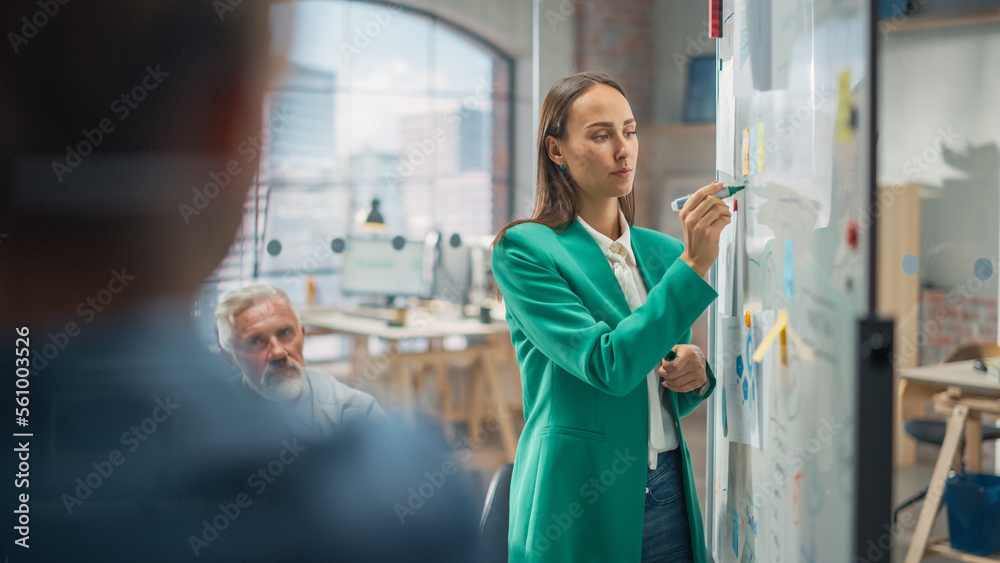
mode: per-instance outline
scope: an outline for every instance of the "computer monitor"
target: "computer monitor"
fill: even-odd
[[[393,240],[349,238],[346,242],[342,274],[342,292],[346,294],[389,296],[408,296],[427,297],[428,285],[424,272],[425,242],[404,241],[400,236]]]

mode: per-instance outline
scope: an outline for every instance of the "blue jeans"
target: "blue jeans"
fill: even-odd
[[[657,459],[657,469],[648,471],[644,518],[642,548],[642,563],[662,562],[677,563],[691,562],[693,558],[685,500],[685,492],[683,483],[681,451],[679,447],[674,450],[660,453]]]

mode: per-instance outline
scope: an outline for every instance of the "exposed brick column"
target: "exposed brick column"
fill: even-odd
[[[493,135],[492,140],[493,168],[493,211],[492,232],[495,233],[502,229],[511,220],[511,195],[513,191],[513,181],[511,163],[510,131],[507,126],[513,119],[513,111],[511,105],[511,78],[506,65],[495,64],[493,74],[493,90],[492,94],[493,110]]]
[[[652,227],[652,193],[656,188],[652,183],[651,168],[647,159],[652,155],[652,145],[643,143],[642,124],[652,124],[652,86],[654,67],[653,28],[652,30],[654,0],[577,0],[577,30],[576,65],[578,70],[588,70],[606,73],[622,85],[628,95],[631,107],[639,125],[640,154],[635,183],[636,207],[635,224],[645,227]]]

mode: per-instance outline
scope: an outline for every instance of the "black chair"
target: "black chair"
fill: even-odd
[[[489,487],[480,524],[480,530],[483,550],[480,562],[485,563],[508,563],[507,545],[509,521],[510,487],[513,464],[505,463],[495,472]]]
[[[934,444],[939,446],[943,444],[947,426],[946,421],[926,419],[912,419],[904,422],[903,428],[905,432],[919,442]],[[993,344],[971,344],[960,347],[949,354],[941,363],[947,363],[1000,356],[1000,346]],[[925,498],[929,488],[925,488],[899,506],[893,513],[893,522],[897,521],[899,512]],[[982,431],[982,441],[1000,440],[1000,428],[983,426]],[[961,465],[964,473],[964,458]]]

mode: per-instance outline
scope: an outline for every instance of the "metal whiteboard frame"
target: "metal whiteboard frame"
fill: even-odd
[[[718,393],[714,393],[708,402],[706,422],[706,495],[705,512],[703,516],[705,520],[705,528],[706,550],[708,558],[711,563],[717,563],[712,546],[715,530],[716,520],[714,516],[715,496],[714,477],[716,438],[715,423]],[[718,306],[718,300],[714,300],[708,309],[708,358],[716,358],[717,339],[715,336],[717,328]],[[717,287],[717,267],[713,265],[709,273],[709,282],[713,287]],[[715,371],[724,375],[717,367]]]

